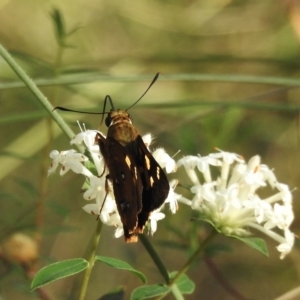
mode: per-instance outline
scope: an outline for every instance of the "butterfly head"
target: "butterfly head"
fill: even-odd
[[[128,111],[118,110],[111,110],[108,114],[105,120],[105,123],[107,127],[109,127],[118,123],[127,123],[132,124],[132,122],[130,116],[127,112]]]
[[[101,124],[102,124],[105,112],[105,109],[108,101],[111,107],[111,111],[110,111],[105,119],[105,123],[107,127],[109,127],[118,123],[127,123],[132,124],[132,122],[130,116],[127,112],[128,110],[141,100],[151,87],[156,81],[158,79],[159,73],[157,73],[152,81],[149,86],[139,99],[136,101],[129,107],[125,110],[116,110],[114,107],[113,102],[110,96],[108,95],[105,97],[102,115]]]

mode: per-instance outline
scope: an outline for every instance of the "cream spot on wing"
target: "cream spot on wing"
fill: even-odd
[[[154,181],[152,177],[151,175],[150,180],[150,185],[152,188]]]
[[[150,170],[150,162],[149,158],[145,155],[146,168],[149,170]]]
[[[157,170],[157,178],[159,181],[160,177],[160,168],[158,166],[156,172]]]
[[[129,168],[131,167],[131,163],[130,159],[126,154],[125,161]]]
[[[137,169],[138,168],[134,167],[135,177],[137,180]]]

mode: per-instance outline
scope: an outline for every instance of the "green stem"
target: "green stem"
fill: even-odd
[[[61,128],[64,133],[71,139],[74,137],[74,133],[56,111],[53,111],[54,108],[51,104],[43,94],[38,88],[34,82],[34,81],[30,79],[28,75],[25,72],[15,61],[5,48],[0,44],[0,54],[3,58],[9,65],[17,75],[25,84],[28,88],[38,100],[41,104],[51,116],[54,120]]]
[[[43,150],[41,162],[41,172],[39,190],[39,196],[37,200],[36,215],[36,227],[40,237],[40,244],[41,242],[41,238],[40,234],[44,219],[44,205],[47,193],[48,188],[47,171],[49,167],[49,154],[51,150],[51,147],[53,139],[53,123],[48,115],[47,120],[47,132],[44,133],[48,135],[48,140]],[[56,57],[54,65],[54,72],[56,78],[59,74],[61,63],[63,50],[60,46],[57,51]],[[56,105],[57,99],[58,86],[54,86],[51,90],[50,97],[52,104]]]
[[[172,287],[171,285],[171,291],[174,297],[174,299],[179,300],[184,300],[184,298],[177,285],[173,285]],[[165,296],[164,294],[163,296]]]
[[[208,243],[216,236],[217,232],[218,231],[213,230],[206,238],[197,249],[184,265],[169,282],[168,285],[171,289],[172,293],[176,300],[180,300],[184,299],[181,293],[178,288],[175,284],[182,274],[184,274],[190,267],[193,263],[195,259],[199,256],[201,252],[203,252]],[[160,300],[164,298],[167,294],[164,294],[157,297],[156,300]]]
[[[99,242],[101,234],[101,232],[103,224],[101,221],[98,221],[96,230],[92,244],[92,245],[89,258],[88,260],[89,264],[88,268],[85,271],[82,283],[78,300],[84,300],[86,293],[89,280],[91,272],[93,268],[95,260],[95,256],[96,252]]]
[[[210,235],[206,237],[206,238],[201,244],[191,257],[188,260],[184,265],[171,280],[168,285],[171,286],[175,284],[179,277],[187,271],[190,267],[194,261],[199,255],[202,251],[203,252],[208,243],[216,236],[218,232],[214,230],[210,233]]]
[[[156,265],[158,269],[163,277],[166,283],[169,284],[170,280],[168,272],[164,264],[160,258],[152,245],[147,237],[143,234],[141,235],[139,235],[140,240],[147,251]]]
[[[300,87],[300,80],[297,78],[266,76],[262,76],[238,74],[234,75],[230,74],[208,74],[194,73],[190,74],[178,73],[176,74],[165,74],[159,78],[160,81],[183,81],[214,82],[226,82],[241,83],[254,84],[275,85],[279,85],[291,87]],[[75,74],[66,74],[62,75],[58,78],[41,78],[37,79],[39,86],[66,85],[70,85],[88,83],[97,81],[106,82],[123,82],[150,81],[153,77],[153,75],[140,75],[142,74],[131,76],[119,76],[103,75],[103,72],[88,72],[82,73],[83,72]],[[15,81],[11,82],[0,83],[0,89],[18,88],[23,87],[23,83]]]

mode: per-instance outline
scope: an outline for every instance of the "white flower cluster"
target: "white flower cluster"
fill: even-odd
[[[283,259],[292,249],[294,242],[294,235],[289,228],[294,218],[292,206],[292,195],[287,185],[278,182],[273,172],[266,165],[260,164],[260,156],[253,156],[247,164],[242,157],[236,154],[220,151],[217,153],[211,154],[205,157],[195,156],[187,156],[181,159],[177,162],[177,166],[184,166],[188,176],[192,183],[191,191],[194,195],[192,200],[181,197],[178,201],[190,205],[192,209],[199,211],[203,219],[213,224],[217,230],[227,235],[246,236],[252,233],[248,230],[251,228],[261,231],[279,243],[277,250],[281,253],[280,258]],[[258,190],[265,187],[269,187],[264,194],[269,193],[274,190],[272,195],[263,197],[258,195]],[[212,180],[212,171],[218,174],[216,179]],[[195,172],[197,168],[199,172]]]
[[[177,166],[183,166],[192,183],[190,190],[194,196],[192,200],[184,198],[174,192],[177,182],[174,180],[170,182],[170,191],[164,205],[150,214],[150,231],[153,235],[157,228],[157,222],[166,216],[161,211],[167,202],[173,214],[177,211],[177,201],[188,205],[194,210],[199,211],[201,219],[211,223],[220,232],[229,236],[247,236],[251,235],[250,229],[253,228],[262,232],[279,243],[277,250],[281,253],[280,258],[284,258],[291,250],[294,244],[294,234],[289,230],[294,217],[292,206],[292,194],[287,185],[278,182],[272,170],[260,163],[260,156],[253,156],[247,164],[242,157],[236,154],[220,151],[204,157],[198,156],[187,156],[177,161]],[[108,180],[109,194],[105,190],[106,177],[108,170],[103,174],[105,164],[98,145],[94,143],[97,130],[83,130],[71,140],[71,144],[83,144],[88,150],[91,160],[86,156],[73,150],[59,152],[55,150],[50,153],[52,162],[47,174],[52,174],[61,164],[60,175],[64,175],[69,170],[85,176],[86,180],[86,189],[83,195],[83,199],[93,202],[84,206],[83,210],[88,213],[97,215],[104,224],[116,227],[115,236],[119,237],[123,235],[123,226],[117,208],[111,183]],[[152,153],[157,162],[169,173],[176,169],[176,163],[163,149],[159,148]],[[142,138],[147,148],[151,144],[152,138],[150,133]],[[88,166],[92,164],[94,172]]]
[[[95,202],[83,206],[83,210],[88,213],[95,215],[99,215],[100,220],[107,225],[116,227],[115,237],[119,237],[123,235],[123,226],[117,208],[113,192],[113,188],[108,180],[110,193],[106,194],[105,185],[106,177],[108,170],[103,175],[103,171],[105,166],[103,157],[100,152],[99,146],[95,142],[95,137],[98,131],[92,130],[83,130],[71,140],[71,144],[84,144],[91,156],[93,165],[96,170],[96,174],[93,174],[86,166],[89,161],[89,157],[77,152],[73,149],[59,152],[56,149],[49,154],[52,159],[51,165],[48,171],[48,175],[54,173],[58,166],[61,164],[60,175],[64,175],[69,170],[82,175],[86,176],[86,184],[87,188],[82,197],[88,201],[92,200]],[[166,153],[164,149],[160,148],[155,150],[152,154],[161,167],[166,169],[167,173],[173,172],[176,167],[175,161]],[[173,192],[176,186],[176,182],[171,180],[169,196],[164,203],[169,203],[171,211],[175,214],[177,207],[177,198],[180,197]],[[161,211],[163,206],[150,214],[150,231],[153,235],[157,228],[157,221],[162,219],[166,216]],[[152,139],[150,133],[142,138],[148,148]]]

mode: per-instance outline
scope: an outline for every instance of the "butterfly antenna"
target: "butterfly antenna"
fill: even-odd
[[[52,111],[56,110],[57,109],[59,110],[72,112],[88,114],[97,114],[97,115],[101,114],[102,116],[101,120],[101,124],[102,124],[104,117],[104,115],[108,113],[109,112],[105,112],[105,110],[107,102],[109,102],[110,106],[111,106],[111,110],[115,110],[111,97],[108,95],[107,95],[104,100],[103,112],[90,112],[75,110],[62,107],[58,106],[53,109]]]
[[[158,78],[160,73],[157,73],[153,79],[149,86],[139,99],[132,104],[131,106],[126,109],[126,111],[127,111],[142,99],[144,96],[149,90],[156,81]]]
[[[64,111],[74,112],[78,113],[91,114],[105,114],[105,112],[90,112],[82,111],[74,110],[58,106],[56,107],[51,111],[57,110],[56,109]]]
[[[105,112],[105,108],[106,108],[107,101],[109,101],[111,108],[111,110],[115,110],[111,97],[108,95],[107,94],[104,100],[104,104],[103,107],[102,116],[100,124],[101,126],[103,122],[104,116],[107,112]]]

